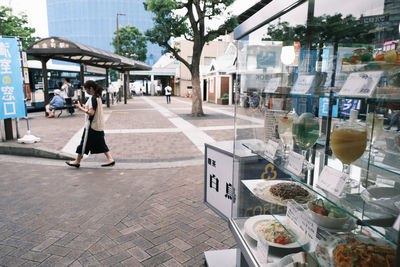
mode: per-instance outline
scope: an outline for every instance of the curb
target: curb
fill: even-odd
[[[52,159],[60,159],[64,160],[75,159],[72,155],[54,150],[49,150],[47,149],[30,147],[17,145],[15,144],[9,144],[5,145],[0,145],[0,154],[4,154],[11,155],[21,156],[38,157]]]

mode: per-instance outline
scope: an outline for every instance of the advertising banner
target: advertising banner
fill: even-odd
[[[0,38],[0,119],[17,118],[25,117],[25,110],[22,77],[21,61],[17,38]]]

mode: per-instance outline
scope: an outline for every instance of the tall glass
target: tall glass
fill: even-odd
[[[372,112],[371,111],[368,115],[366,122],[367,130],[367,139],[369,139],[371,143],[371,146],[373,150],[374,153],[374,147],[375,142],[382,134],[383,130],[384,116],[381,114],[376,114]],[[372,133],[372,137],[371,139],[371,135]],[[372,129],[373,126],[373,131]]]
[[[292,127],[293,129],[293,117],[286,115],[280,119],[278,123],[278,130],[279,136],[283,144],[283,159],[286,160],[288,156],[290,148],[293,142]]]
[[[302,113],[294,122],[292,131],[295,144],[302,150],[302,154],[306,157],[307,150],[311,147],[317,142],[319,135],[319,122],[318,117],[316,117],[311,113]]]
[[[358,124],[345,123],[343,124],[338,124],[334,126],[331,137],[331,147],[334,154],[343,164],[343,172],[350,175],[350,164],[352,163],[362,156],[366,148],[367,140],[367,133],[366,129]],[[346,183],[352,187],[358,186],[358,182],[349,178]]]

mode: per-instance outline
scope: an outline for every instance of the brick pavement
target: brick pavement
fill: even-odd
[[[0,169],[8,171],[0,174],[0,266],[202,266],[204,262],[204,251],[235,247],[235,242],[225,222],[203,204],[204,167],[200,164],[187,167],[175,166],[160,168],[162,162],[177,162],[203,158],[203,154],[182,131],[174,131],[175,127],[162,115],[140,98],[135,98],[126,105],[120,104],[104,110],[111,115],[106,124],[106,131],[118,128],[133,131],[128,133],[106,133],[107,141],[117,162],[154,163],[154,168],[142,169],[93,168],[90,162],[103,162],[104,156],[91,155],[80,169],[67,168],[62,161],[24,157],[0,156]],[[215,111],[217,107],[226,112],[233,112],[233,108],[204,104],[207,116],[203,118],[193,118],[185,116],[191,109],[187,99],[172,99],[172,104],[166,105],[164,97],[149,97],[153,101],[199,128],[204,127],[225,126],[220,130],[209,129],[202,131],[217,141],[232,140],[234,129],[225,129],[233,124],[233,118]],[[31,133],[42,138],[41,142],[33,146],[61,150],[72,136],[78,131],[83,122],[83,116],[78,113],[71,117],[65,116],[58,119],[46,119],[40,114],[31,115]],[[134,132],[144,128],[150,132]],[[21,133],[25,132],[21,121]],[[151,132],[157,129],[167,132]]]

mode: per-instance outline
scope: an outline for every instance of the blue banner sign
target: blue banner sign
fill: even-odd
[[[344,117],[349,117],[350,115],[350,111],[353,109],[358,110],[358,108],[359,100],[355,99],[344,99],[342,100],[341,109],[341,116]]]
[[[0,38],[0,119],[17,118],[25,117],[25,109],[22,76],[20,53],[17,39],[13,38]]]
[[[329,114],[329,98],[327,97],[320,97],[319,102],[319,116],[328,116]],[[336,100],[337,101],[335,105],[332,106],[332,117],[338,117],[338,101]]]

